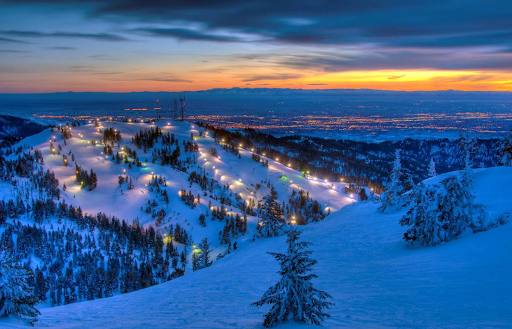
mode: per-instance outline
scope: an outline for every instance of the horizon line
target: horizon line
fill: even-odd
[[[214,88],[198,90],[156,91],[151,91],[147,90],[143,91],[126,91],[122,92],[108,91],[64,91],[42,92],[0,92],[0,95],[40,95],[63,94],[80,94],[93,93],[116,94],[152,93],[175,93],[184,92],[191,93],[228,90],[260,90],[291,91],[325,92],[328,91],[360,91],[383,92],[406,93],[412,93],[421,92],[425,93],[446,92],[473,93],[512,93],[512,91],[500,90],[472,90],[450,89],[428,90],[396,90],[390,89],[354,88],[335,88],[315,89],[293,88],[282,88],[276,87],[272,88],[256,87],[253,88],[249,87],[233,87],[229,88]]]

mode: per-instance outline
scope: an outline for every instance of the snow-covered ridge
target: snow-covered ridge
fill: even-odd
[[[314,282],[317,288],[327,291],[334,297],[335,306],[327,312],[332,316],[323,324],[328,328],[350,327],[355,328],[440,328],[497,327],[504,328],[512,326],[512,287],[509,283],[512,266],[509,260],[512,249],[512,224],[472,235],[466,235],[454,241],[429,248],[408,248],[402,237],[405,229],[397,223],[406,210],[388,214],[378,213],[376,203],[356,203],[328,216],[324,221],[303,227],[303,239],[314,243],[314,256],[318,261],[314,272],[319,276]],[[277,263],[266,251],[279,251],[284,247],[285,237],[258,240],[244,245],[234,254],[217,262],[214,266],[163,284],[125,295],[42,310],[42,316],[36,326],[60,328],[139,328],[143,327],[162,328],[176,327],[183,328],[260,328],[267,309],[250,306],[267,288],[278,280]],[[505,188],[512,186],[512,167],[475,170],[476,201],[485,205],[489,211],[512,213],[512,198]],[[11,320],[1,324],[5,327],[16,327],[20,325]],[[290,323],[280,327],[293,328],[299,324]],[[442,175],[428,181],[433,183],[443,179]]]
[[[23,137],[37,133],[44,129],[47,125],[42,124],[34,120],[30,120],[22,118],[5,115],[0,115],[0,140],[7,137],[12,138],[18,138]]]

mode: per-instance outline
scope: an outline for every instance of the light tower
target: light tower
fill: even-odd
[[[180,96],[181,112],[181,116],[180,121],[184,121],[184,116],[185,112],[184,108],[185,104],[185,92],[183,92],[183,96],[180,91]]]
[[[172,117],[175,121],[178,117],[178,109],[177,100],[175,97],[174,102],[173,110],[172,115]]]
[[[159,106],[159,101],[157,98],[156,103],[156,107],[153,109],[157,111],[156,112],[157,119],[160,119],[160,110],[161,108]]]

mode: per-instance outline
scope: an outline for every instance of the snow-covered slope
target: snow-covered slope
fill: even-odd
[[[314,270],[318,277],[314,282],[317,287],[330,293],[334,298],[335,306],[328,312],[332,316],[324,325],[329,328],[347,327],[464,328],[498,327],[505,328],[512,326],[512,286],[510,282],[512,267],[510,260],[512,249],[512,224],[473,235],[467,235],[451,242],[428,248],[408,248],[401,238],[406,229],[397,224],[403,212],[384,214],[377,212],[377,204],[357,203],[346,206],[321,222],[302,227],[304,240],[313,242],[314,257],[319,261]],[[267,288],[278,280],[278,263],[265,252],[283,250],[285,237],[258,240],[245,244],[235,253],[217,262],[213,266],[166,283],[132,293],[99,300],[43,309],[37,327],[72,328],[261,328],[266,308],[257,308],[249,305],[260,297]],[[487,206],[489,211],[496,213],[512,213],[512,198],[508,190],[512,185],[512,168],[502,167],[475,171],[475,184],[477,191],[477,201]],[[0,324],[4,327],[21,325],[9,320]],[[288,328],[302,325],[291,323],[281,327]]]
[[[138,156],[144,165],[140,167],[133,166],[130,170],[126,164],[116,164],[111,157],[103,153],[103,145],[92,146],[91,140],[100,141],[103,136],[92,123],[72,128],[72,138],[64,145],[60,133],[47,130],[23,140],[23,144],[29,145],[41,150],[44,157],[45,167],[55,172],[61,187],[64,182],[68,189],[61,195],[68,204],[80,206],[83,211],[92,214],[102,212],[129,221],[138,218],[140,224],[151,225],[155,219],[142,211],[148,200],[156,198],[155,194],[150,193],[147,185],[153,174],[167,178],[167,188],[170,201],[169,204],[160,203],[157,209],[164,208],[167,214],[161,229],[164,233],[170,224],[181,224],[193,237],[194,241],[199,241],[206,236],[212,242],[216,253],[226,248],[218,245],[218,233],[223,229],[224,223],[208,220],[205,229],[199,225],[198,218],[201,213],[206,213],[210,200],[213,206],[221,206],[220,202],[209,197],[203,197],[203,192],[199,186],[188,181],[188,173],[193,171],[204,172],[222,184],[229,184],[231,191],[242,196],[244,200],[254,199],[256,203],[270,191],[263,182],[271,181],[277,192],[280,202],[287,202],[293,190],[302,189],[309,192],[311,197],[319,202],[324,212],[338,210],[343,206],[356,201],[342,191],[347,183],[337,182],[325,182],[322,178],[305,177],[299,172],[273,159],[268,159],[269,166],[265,167],[251,159],[252,151],[240,147],[240,157],[225,151],[208,136],[199,136],[200,128],[188,122],[168,121],[156,122],[164,134],[171,133],[178,139],[182,152],[181,159],[197,156],[197,164],[190,164],[190,168],[185,172],[151,162],[151,148],[146,153],[132,145],[132,137],[141,130],[155,128],[157,125],[138,122],[101,122],[100,129],[113,128],[121,132],[122,140],[120,148],[114,147],[114,156],[117,151],[123,156],[122,149],[127,146],[136,151]],[[82,190],[76,181],[75,172],[75,163],[88,170],[93,169],[99,178],[97,188],[92,191]],[[181,189],[191,190],[195,196],[201,194],[201,205],[193,209],[185,205],[178,194]],[[135,188],[131,190],[120,188],[118,182],[118,175],[127,175],[132,178]],[[256,218],[249,216],[248,232],[237,245],[251,239],[256,231]],[[199,148],[200,153],[184,152],[182,142],[191,140],[191,132]],[[67,154],[70,166],[65,166],[61,155],[52,154],[50,150],[50,142],[54,137],[53,146],[61,145],[62,150],[61,154]],[[240,213],[240,209],[228,206],[228,213]],[[217,147],[218,157],[212,156],[209,151],[213,147]],[[75,162],[71,160],[70,151],[74,154]],[[262,188],[256,189],[256,184],[260,184]],[[161,147],[160,141],[154,147]]]

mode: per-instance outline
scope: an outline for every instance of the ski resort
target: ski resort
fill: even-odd
[[[192,1],[130,0],[89,1],[35,0],[0,0],[0,311],[0,328],[117,329],[409,328],[512,329],[512,67],[510,1],[384,1],[380,0],[264,1],[254,0]]]
[[[464,170],[438,175],[432,159],[427,179],[406,190],[400,153],[396,152],[394,164],[385,191],[378,195],[365,186],[353,191],[353,184],[315,176],[313,167],[306,170],[267,156],[262,145],[246,145],[207,126],[180,120],[125,120],[121,122],[110,120],[56,125],[21,141],[4,151],[2,173],[2,232],[0,241],[6,250],[18,255],[21,268],[35,273],[35,290],[40,316],[19,310],[21,318],[11,317],[0,320],[4,327],[25,326],[24,317],[37,326],[122,328],[157,327],[259,327],[266,301],[275,301],[275,297],[262,300],[261,308],[251,306],[278,278],[278,264],[266,253],[274,253],[283,262],[286,257],[286,236],[297,231],[296,246],[312,248],[305,253],[306,270],[315,273],[304,284],[305,293],[318,291],[319,302],[304,304],[315,308],[308,313],[265,319],[265,325],[274,325],[288,318],[332,327],[399,326],[486,326],[490,318],[505,324],[510,322],[507,283],[506,254],[496,251],[510,248],[509,220],[512,202],[500,187],[512,184],[512,168],[506,166],[473,170],[470,165],[469,136],[462,136]],[[504,300],[499,306],[485,307],[485,301],[490,297]],[[456,303],[463,294],[465,303]]]

